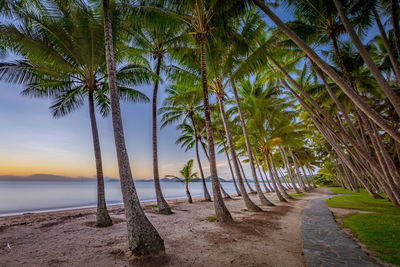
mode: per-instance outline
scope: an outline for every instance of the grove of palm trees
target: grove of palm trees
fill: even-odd
[[[0,217],[0,266],[30,265],[49,266],[163,266],[383,266],[400,265],[400,53],[399,0],[296,0],[274,1],[252,0],[159,0],[137,1],[113,0],[0,0],[0,81],[16,88],[22,97],[44,98],[50,101],[50,116],[57,118],[66,116],[79,109],[88,109],[95,166],[90,166],[96,175],[97,208]],[[125,124],[127,117],[140,117],[144,114],[123,113],[125,105],[151,104],[151,163],[153,202],[141,202],[130,151],[136,148],[142,140],[131,140]],[[103,146],[107,142],[114,146],[123,205],[107,205]],[[179,138],[170,140],[186,158],[185,164],[175,163],[176,175],[162,172],[162,136],[166,128],[175,128]],[[164,176],[186,184],[180,199],[166,197],[167,183]],[[110,117],[114,139],[107,140],[97,125],[99,119]],[[193,187],[197,182],[202,191],[197,196]],[[135,131],[141,131],[144,125],[134,125]]]

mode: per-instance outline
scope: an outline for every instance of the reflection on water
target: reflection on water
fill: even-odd
[[[96,183],[87,181],[81,182],[41,182],[35,181],[27,182],[23,181],[13,182],[8,182],[0,181],[0,215],[28,212],[58,209],[83,207],[96,205],[97,198],[96,195]],[[169,199],[186,197],[184,184],[177,182],[165,182],[161,184],[163,192],[165,198]],[[119,182],[105,182],[107,204],[111,204],[122,203],[122,198]],[[135,182],[140,201],[146,201],[155,200],[155,194],[152,182]],[[194,182],[189,185],[192,196],[202,196],[202,183],[198,182]],[[224,189],[229,193],[235,192],[233,183],[223,183]],[[211,194],[211,183],[207,183],[207,186]]]

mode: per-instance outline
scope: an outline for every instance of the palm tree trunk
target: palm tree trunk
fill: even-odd
[[[219,182],[220,186],[220,189],[222,193],[224,199],[232,199],[230,195],[226,192],[221,183],[222,182]]]
[[[111,21],[110,12],[109,0],[103,0],[104,29],[106,58],[109,88],[115,144],[121,184],[121,189],[125,210],[129,247],[134,255],[146,255],[164,253],[165,251],[164,242],[154,227],[143,212],[137,194],[132,177],[128,155],[126,148],[120,108],[116,76],[116,68],[114,58],[114,53]]]
[[[273,171],[275,175],[276,181],[281,192],[285,198],[289,199],[293,199],[294,198],[289,195],[288,195],[280,180],[279,176],[276,169],[275,163],[273,157],[273,156],[271,153],[270,160],[272,164],[272,171]]]
[[[188,201],[188,203],[192,203],[192,198],[188,187],[188,183],[189,182],[185,181],[186,188],[186,192]]]
[[[153,96],[152,105],[152,134],[153,156],[153,168],[154,184],[157,202],[158,210],[159,214],[173,214],[170,208],[163,195],[162,190],[160,185],[159,174],[158,161],[157,126],[157,99],[159,83],[160,67],[161,69],[162,58],[161,56],[157,56],[156,68],[156,72],[157,78],[154,82]]]
[[[109,215],[106,204],[104,184],[102,163],[100,143],[99,138],[95,113],[93,94],[93,89],[89,89],[89,93],[88,97],[90,118],[92,134],[94,150],[96,166],[97,180],[97,205],[96,222],[96,226],[101,227],[106,227],[112,225],[112,221]]]
[[[275,192],[274,188],[272,187],[268,179],[267,173],[266,172],[263,166],[262,168],[263,172],[266,179],[266,181],[271,192]],[[261,160],[260,163],[261,165]]]
[[[289,149],[290,156],[291,156],[294,163],[296,174],[297,172],[297,177],[299,182],[300,188],[301,186],[302,191],[308,191],[308,190],[305,185],[301,176],[301,173],[300,173],[298,164],[294,155],[294,154],[290,148]]]
[[[247,209],[251,211],[262,211],[249,197],[245,189],[240,171],[238,164],[238,159],[236,158],[236,154],[234,148],[231,134],[228,125],[226,115],[225,113],[223,104],[220,98],[218,98],[221,116],[224,126],[230,152],[236,176],[238,178],[239,186],[241,192]]]
[[[210,115],[210,109],[208,97],[207,73],[206,68],[206,35],[200,37],[201,71],[201,79],[202,83],[204,111],[206,128],[208,145],[209,153],[209,161],[213,192],[214,200],[214,206],[216,214],[217,220],[221,222],[228,223],[234,222],[229,211],[226,207],[222,198],[218,178],[216,163],[215,151],[213,133],[213,129],[211,120]]]
[[[190,116],[190,117],[194,131],[195,137],[195,145],[196,155],[200,173],[201,175],[203,190],[204,196],[204,200],[207,201],[211,201],[211,197],[208,191],[206,184],[204,175],[200,158],[199,154],[198,141],[198,135],[197,130],[193,117],[193,115]]]
[[[398,5],[398,0],[391,0],[391,19],[394,35],[395,42],[398,56],[400,55],[400,31],[399,24]]]
[[[256,194],[256,191],[253,189],[248,181],[245,173],[241,162],[239,158],[236,153],[236,155],[238,163],[239,166],[243,177],[248,187],[251,194]]]
[[[283,183],[281,182],[285,190],[292,189],[290,185],[290,183],[281,169],[282,168],[276,168],[276,170],[281,179],[283,179]]]
[[[234,92],[235,100],[237,106],[242,128],[243,133],[245,141],[246,147],[252,174],[257,193],[258,196],[260,200],[264,205],[268,205],[272,206],[273,205],[264,195],[261,189],[258,179],[254,163],[253,152],[252,154],[251,146],[248,135],[247,130],[246,124],[245,123],[241,105],[234,81],[231,78],[231,84]]]
[[[265,182],[264,178],[260,169],[260,167],[257,160],[255,160],[256,162],[257,168],[259,172],[260,176],[262,180],[263,185],[265,190],[265,193],[269,193],[271,192],[269,188],[267,186]]]
[[[225,141],[224,144],[224,149],[227,159],[229,167],[232,177],[233,182],[238,196],[242,196],[241,195],[240,189],[239,189],[235,180],[235,178],[232,167],[229,156],[227,151]]]
[[[281,31],[289,37],[293,42],[297,44],[300,49],[322,69],[343,91],[353,102],[359,108],[378,125],[397,141],[400,142],[400,135],[392,125],[388,123],[385,119],[374,110],[347,84],[347,82],[342,79],[339,74],[334,71],[325,61],[298,36],[283,22],[278,18],[262,0],[252,0],[278,27]]]
[[[279,148],[281,153],[284,164],[290,180],[292,184],[293,188],[294,189],[296,193],[300,194],[301,192],[298,188],[294,180],[294,179],[291,168],[290,168],[288,160],[285,149],[281,146]]]
[[[314,175],[312,173],[311,169],[307,167],[310,177],[312,181],[314,189],[315,188],[317,188],[317,187],[314,180]]]
[[[372,11],[376,22],[385,48],[393,68],[396,79],[399,85],[400,85],[400,70],[398,62],[391,48],[384,28],[382,24],[378,13],[375,6],[373,6]]]
[[[333,0],[335,4],[342,22],[353,43],[359,52],[361,56],[371,72],[377,82],[386,95],[396,111],[396,112],[400,117],[400,98],[390,86],[383,76],[366,49],[360,40],[353,27],[347,17],[343,6],[340,0]]]
[[[307,183],[309,189],[312,190],[313,187],[311,185],[308,176],[307,178],[307,173],[305,172],[304,165],[301,165],[301,168],[304,174],[305,179]]]
[[[366,159],[373,168],[379,170],[379,166],[374,161],[369,154],[369,152],[365,150],[365,147],[361,147],[358,140],[353,139],[349,135],[344,129],[342,125],[335,122],[331,116],[323,109],[302,89],[291,77],[279,64],[271,58],[272,61],[275,65],[290,81],[312,105],[314,107],[327,119],[329,123],[327,123],[322,119],[320,115],[315,112],[293,91],[284,79],[281,79],[281,82],[289,89],[292,94],[300,103],[307,111],[312,118],[314,123],[321,132],[325,132],[327,130],[334,135],[339,139],[343,139],[347,140],[360,155]],[[347,143],[343,141],[343,144],[348,148],[349,148]],[[337,130],[339,130],[341,137],[338,137]],[[320,121],[321,125],[317,126],[319,123],[316,119]],[[358,175],[356,171],[354,175]]]
[[[207,159],[208,160],[209,160],[209,156],[205,145],[203,141],[202,141],[200,137],[199,140],[204,152]]]
[[[341,103],[337,98],[331,89],[331,88],[327,81],[326,80],[324,75],[316,65],[315,67],[313,63],[312,65],[315,72],[320,78],[323,82],[324,85],[327,90],[328,93],[335,103],[344,117],[353,135],[356,139],[360,139],[360,136],[357,131],[354,125],[351,121],[349,117],[347,112],[344,107]]]
[[[328,132],[326,128],[321,125],[314,116],[314,115],[311,109],[307,105],[307,104],[303,102],[301,98],[297,98],[299,97],[292,91],[291,91],[294,96],[300,101],[302,106],[306,108],[309,112],[309,115],[315,125],[330,144],[336,152],[339,158],[342,162],[343,169],[346,170],[345,168],[347,167],[357,176],[359,175],[358,171],[354,168],[353,164],[349,161],[342,150],[341,150],[336,142],[332,136],[331,133]],[[371,190],[364,180],[360,177],[359,181],[361,183],[371,196],[376,197],[377,194]],[[390,190],[386,191],[391,195],[388,195],[388,196],[392,202],[396,205],[398,205],[397,199],[392,197],[394,196],[392,195]],[[374,162],[370,162],[371,164]],[[348,178],[351,179],[351,177]]]
[[[269,171],[272,184],[273,184],[274,190],[280,202],[287,202],[287,200],[283,198],[283,197],[279,191],[276,184],[274,176],[269,159],[268,155],[265,152],[264,155],[268,170]]]

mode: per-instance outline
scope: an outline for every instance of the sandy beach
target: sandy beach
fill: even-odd
[[[309,200],[322,194],[316,191],[302,198],[285,203],[279,203],[273,194],[266,194],[278,206],[274,207],[261,206],[264,212],[258,213],[246,211],[242,199],[235,197],[231,200],[226,200],[226,204],[235,220],[234,224],[226,225],[215,222],[209,222],[205,219],[213,215],[213,203],[203,202],[200,198],[196,198],[193,204],[188,204],[185,199],[177,199],[168,202],[173,206],[174,215],[158,215],[151,206],[153,202],[142,203],[148,217],[158,230],[165,243],[167,255],[153,259],[139,259],[132,256],[128,250],[123,206],[118,205],[109,207],[114,226],[106,228],[94,228],[95,208],[0,217],[0,266],[161,266],[305,266],[305,261],[302,250],[301,237],[301,215]],[[258,198],[252,194],[253,201],[260,205]]]

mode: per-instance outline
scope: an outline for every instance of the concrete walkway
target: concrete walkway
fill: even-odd
[[[351,267],[360,266],[364,267],[377,266],[381,266],[376,260],[368,256],[355,241],[350,238],[339,228],[333,218],[332,214],[329,210],[325,202],[329,198],[333,196],[325,196],[320,198],[310,200],[308,208],[303,212],[302,219],[302,233],[303,249],[307,264],[309,267],[320,266],[347,266]]]

